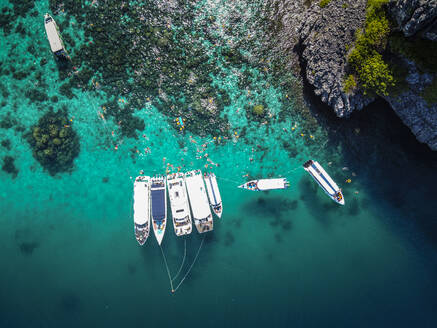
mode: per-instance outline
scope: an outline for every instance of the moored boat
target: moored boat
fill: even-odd
[[[151,178],[151,202],[152,222],[154,233],[156,238],[159,245],[161,245],[165,232],[167,217],[166,191],[166,185],[165,178],[160,175]]]
[[[327,173],[317,161],[312,160],[308,160],[308,161],[304,163],[303,167],[313,178],[330,198],[339,204],[344,205],[345,201],[341,190],[338,186]]]
[[[185,179],[187,191],[194,219],[195,225],[199,233],[202,233],[213,230],[213,221],[212,214],[209,205],[201,170],[193,170],[185,173]]]
[[[51,50],[55,56],[59,59],[70,59],[65,49],[65,47],[60,35],[58,26],[52,17],[47,13],[46,13],[44,17],[44,23],[46,32],[50,45]]]
[[[204,179],[207,191],[210,204],[211,207],[213,211],[217,216],[219,218],[221,218],[223,209],[222,206],[222,202],[220,192],[218,186],[216,177],[214,173],[205,173],[204,175]]]
[[[134,226],[135,236],[139,244],[143,245],[147,239],[149,235],[150,227],[150,177],[146,176],[137,176],[134,182],[134,202],[133,206]]]
[[[279,189],[285,189],[289,187],[289,183],[286,178],[276,178],[272,179],[266,179],[252,180],[247,182],[242,185],[238,187],[241,188],[254,191],[263,191]]]
[[[185,184],[184,174],[179,172],[167,175],[167,185],[169,196],[173,222],[174,230],[177,236],[180,236],[190,234],[192,231],[192,222],[190,210],[188,197]]]

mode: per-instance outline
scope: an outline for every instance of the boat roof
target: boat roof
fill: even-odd
[[[198,219],[205,218],[209,215],[211,215],[208,199],[206,193],[202,175],[194,175],[196,176],[186,177],[186,183],[187,189],[189,196],[191,207],[193,213],[193,217]]]
[[[53,19],[51,21],[45,22],[45,28],[52,52],[56,52],[63,49],[62,41],[61,40],[57,30],[56,25]]]
[[[287,186],[285,186],[285,182],[286,182],[284,178],[276,178],[274,179],[262,179],[258,180],[257,185],[258,189],[262,190],[277,189],[283,189]]]
[[[165,218],[166,210],[165,205],[166,207],[165,200],[165,189],[160,189],[158,190],[152,190],[151,192],[152,212],[152,218],[155,220],[161,220]]]
[[[205,177],[205,183],[207,188],[210,201],[212,205],[217,205],[221,203],[221,196],[218,187],[217,181],[215,175],[210,175]]]
[[[134,186],[134,222],[141,225],[149,221],[149,199],[148,194],[149,186],[147,182],[143,181],[135,181]]]
[[[314,161],[313,162],[308,168],[306,168],[312,175],[321,185],[329,194],[335,194],[339,189],[338,185],[337,185],[327,173],[320,165],[318,162]]]

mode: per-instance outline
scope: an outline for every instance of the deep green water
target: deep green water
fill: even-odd
[[[208,131],[202,131],[200,117],[187,112],[187,130],[181,134],[173,127],[176,111],[165,111],[165,103],[155,102],[153,91],[135,94],[141,101],[132,114],[145,122],[144,130],[136,131],[137,139],[124,135],[113,116],[101,120],[102,106],[119,91],[104,86],[97,90],[72,89],[76,96],[70,99],[59,92],[60,77],[45,36],[42,15],[50,9],[46,1],[38,1],[25,17],[14,17],[11,32],[0,32],[0,56],[2,73],[0,122],[13,122],[0,127],[0,141],[10,140],[10,146],[0,146],[0,157],[13,156],[17,175],[0,170],[0,327],[106,327],[179,326],[364,327],[435,327],[437,323],[437,234],[435,185],[437,181],[437,157],[426,146],[421,145],[384,103],[378,102],[347,120],[335,119],[323,105],[310,99],[310,108],[301,105],[299,90],[283,88],[281,82],[290,85],[294,79],[284,72],[279,79],[250,61],[236,66],[219,64],[223,57],[212,51],[206,54],[220,71],[212,77],[212,88],[225,90],[232,102],[222,108],[221,119],[208,118]],[[213,232],[207,235],[197,263],[177,293],[172,294],[160,251],[152,233],[143,248],[134,239],[132,213],[132,178],[142,170],[149,174],[164,173],[167,168],[205,169],[205,164],[217,174],[224,207],[223,218],[215,221]],[[80,152],[71,171],[50,176],[34,158],[24,135],[51,106],[57,111],[65,105],[80,140]],[[265,12],[258,1],[205,1],[197,3],[193,23],[194,29],[213,14],[218,25],[227,23],[231,12],[234,19],[234,32],[217,29],[214,36],[225,44],[240,41],[243,33],[258,37],[263,27],[256,24]],[[345,191],[346,206],[340,207],[327,198],[300,166],[308,158],[317,159]],[[246,175],[253,177],[286,176],[292,184],[289,190],[264,193],[245,192],[235,187],[246,180]],[[163,245],[172,274],[176,273],[183,256],[184,242],[173,233],[173,227],[168,225]],[[85,41],[81,22],[62,30],[76,40],[76,46],[69,49],[73,58]],[[245,114],[256,103],[264,103],[272,117],[257,121]],[[194,231],[187,239],[187,263],[191,263],[202,238]],[[257,60],[264,41],[241,44],[247,57]],[[37,89],[49,96],[45,101],[31,101],[24,93],[30,89]],[[122,106],[135,96],[121,92],[115,99]],[[252,71],[250,85],[238,82],[244,70]],[[21,79],[13,76],[11,67],[30,74]],[[204,49],[209,49],[211,40],[201,39]],[[22,35],[14,29],[21,23],[25,27]],[[54,18],[61,23],[66,16],[59,15]],[[27,49],[31,44],[35,47],[34,55]],[[11,7],[3,0],[0,8]],[[47,64],[39,65],[42,58],[47,58]]]

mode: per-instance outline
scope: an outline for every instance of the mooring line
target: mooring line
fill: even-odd
[[[175,291],[173,287],[173,283],[170,273],[166,258],[161,245],[159,245],[163,257],[164,263],[166,267],[167,272],[169,279],[172,292],[176,292]]]
[[[175,289],[174,290],[172,286],[172,291],[173,293],[177,291],[178,289],[182,284],[190,272],[196,262],[201,250],[205,237],[205,235],[202,239],[201,243],[194,259],[188,270]]]
[[[186,256],[186,238],[184,241],[184,256],[181,264],[179,269],[177,273],[172,279],[173,282],[179,275],[182,269],[185,262]]]

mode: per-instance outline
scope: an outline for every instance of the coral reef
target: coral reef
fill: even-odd
[[[3,156],[3,161],[2,170],[9,174],[11,174],[13,178],[16,178],[19,172],[17,168],[15,167],[14,162],[14,158],[10,156],[5,156],[4,158]]]
[[[62,172],[69,171],[73,168],[73,161],[78,155],[80,151],[79,139],[76,133],[72,127],[72,122],[68,120],[67,114],[65,110],[61,110],[57,112],[51,110],[42,117],[35,126],[31,127],[30,131],[26,136],[27,140],[32,148],[34,158],[52,175]]]

